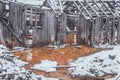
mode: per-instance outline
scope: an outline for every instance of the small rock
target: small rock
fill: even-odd
[[[8,77],[10,79],[14,79],[14,74],[9,74]]]
[[[109,59],[110,59],[114,60],[116,56],[117,55],[109,55]]]
[[[2,71],[4,70],[0,69],[0,73],[4,72]]]
[[[99,62],[103,62],[104,60],[103,59],[99,59]]]
[[[98,62],[98,60],[93,60],[93,62]]]
[[[9,57],[5,57],[5,59],[11,62],[13,62],[13,57],[7,56]]]

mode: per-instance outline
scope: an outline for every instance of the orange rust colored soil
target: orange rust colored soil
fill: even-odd
[[[81,56],[83,56],[88,55],[97,51],[97,49],[96,49],[85,47],[80,48],[68,47],[55,50],[53,48],[49,48],[42,47],[38,48],[32,48],[32,52],[23,51],[25,52],[23,53],[18,53],[18,52],[13,55],[18,56],[20,56],[21,60],[22,60],[26,61],[27,57],[27,56],[30,52],[32,55],[32,60],[27,61],[34,64],[41,62],[39,61],[47,59],[49,60],[53,60],[57,61],[60,65],[65,65],[69,62],[74,60]]]
[[[52,48],[38,47],[40,48],[32,48],[32,50],[33,51],[29,52],[27,50],[22,53],[17,52],[13,55],[18,56],[20,56],[20,59],[26,61],[30,62],[28,63],[30,64],[26,66],[27,69],[31,69],[29,68],[35,65],[34,64],[40,63],[41,60],[45,60],[46,59],[56,61],[60,64],[58,65],[67,65],[67,63],[76,59],[81,56],[85,56],[93,53],[98,51],[97,49],[89,48],[84,46],[81,48],[68,47],[55,50]],[[65,69],[61,69],[57,70],[57,72],[47,73],[41,71],[35,70],[32,71],[35,72],[37,74],[43,75],[47,77],[53,77],[66,80],[74,80],[74,79],[70,77],[67,73],[67,70]],[[28,54],[32,54],[32,58],[31,60],[27,60],[27,56]]]

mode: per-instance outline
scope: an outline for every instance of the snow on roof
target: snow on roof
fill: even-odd
[[[15,1],[27,4],[40,5],[42,5],[44,1],[45,0],[17,0]]]

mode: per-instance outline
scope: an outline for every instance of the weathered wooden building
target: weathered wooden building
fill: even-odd
[[[40,9],[40,6],[37,6],[28,4],[24,4],[20,3],[10,2],[6,4],[3,4],[2,2],[0,3],[1,9],[1,11],[3,11],[3,13],[1,13],[1,22],[0,20],[2,27],[1,25],[1,30],[3,31],[1,35],[1,41],[2,39],[5,43],[6,44],[15,45],[13,46],[18,45],[31,46],[38,45],[55,44],[64,44],[66,34],[65,36],[65,34],[66,16],[64,13],[58,14],[57,14],[50,8],[45,7]],[[8,11],[6,7],[5,9],[3,6],[6,6],[8,7]],[[2,8],[2,7],[4,8],[3,10]],[[4,16],[3,14],[4,12]]]
[[[104,44],[118,44],[120,41],[120,29],[119,31],[120,25],[119,25],[120,23],[119,19],[120,13],[120,1],[116,0],[108,0],[110,1],[104,0],[76,0],[70,1],[66,0],[66,5],[65,3],[66,9],[63,11],[67,12],[67,15],[71,15],[72,20],[74,18],[75,18],[73,22],[74,22],[74,25],[71,27],[74,27],[75,33],[77,36],[77,44],[84,44],[82,43],[88,44],[92,46]],[[71,23],[70,23],[66,25],[71,25]],[[77,29],[75,30],[75,26]],[[61,1],[65,2],[63,0]],[[68,17],[67,20],[69,20]],[[74,35],[74,30],[73,33]]]
[[[93,46],[103,44],[115,44],[120,43],[120,5],[120,1],[110,0],[111,1],[101,0],[52,0],[45,0],[42,5],[36,5],[26,4],[17,2],[13,2],[7,1],[9,2],[0,1],[0,42],[4,44],[16,46],[19,45],[28,46],[41,45],[54,44],[58,44],[60,45],[65,44],[66,39],[66,35],[70,35],[71,36],[70,41],[70,44],[72,44],[74,39],[74,44],[87,44]],[[75,35],[73,39],[72,35]]]

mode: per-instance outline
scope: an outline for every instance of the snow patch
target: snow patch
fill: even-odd
[[[27,54],[27,60],[29,60],[27,61],[32,60],[32,53],[28,53],[30,54]]]
[[[35,66],[31,68],[35,69],[47,72],[55,72],[56,70],[57,69],[53,67],[55,67],[59,64],[55,61],[46,60],[42,60],[40,64],[33,65]]]
[[[22,61],[17,58],[15,58],[13,54],[9,51],[9,49],[2,45],[0,45],[0,80],[59,80],[55,78],[45,78],[45,77],[41,75],[37,75],[31,71],[29,70],[27,70],[23,67],[27,64],[29,63],[27,62]],[[22,49],[20,48],[15,48],[18,49]]]
[[[87,75],[90,76],[95,76],[99,77],[97,76],[102,76],[106,74],[119,74],[120,70],[120,66],[119,68],[120,64],[120,46],[117,46],[112,49],[114,50],[111,50],[99,52],[95,54],[89,56],[83,57],[80,58],[73,62],[69,63],[70,66],[77,66],[74,68],[69,68],[68,71],[71,75],[76,76],[80,75],[83,76]]]

